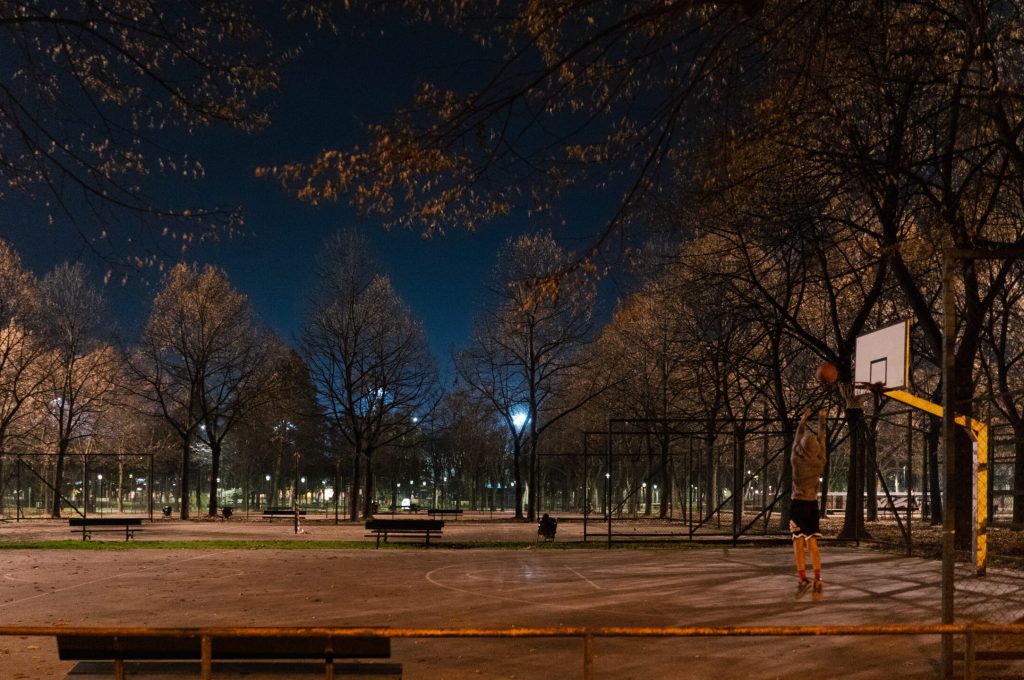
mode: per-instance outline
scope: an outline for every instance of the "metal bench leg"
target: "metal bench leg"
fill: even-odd
[[[593,676],[593,642],[592,635],[588,632],[583,639],[583,676],[584,680],[592,680]]]
[[[212,639],[204,634],[201,638],[201,680],[211,680],[212,676]]]
[[[968,630],[965,635],[964,666],[964,676],[965,680],[976,680],[976,668],[975,664],[976,652],[976,638],[973,630]]]

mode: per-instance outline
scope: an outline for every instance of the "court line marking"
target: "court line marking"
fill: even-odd
[[[488,599],[526,605],[531,605],[560,610],[603,613],[623,615],[636,613],[631,610],[625,610],[601,605],[595,606],[588,602],[571,603],[555,602],[539,599],[528,599],[463,588],[438,581],[434,576],[439,572],[465,567],[462,565],[445,565],[432,570],[424,574],[425,579],[430,583],[440,588],[454,592]],[[682,586],[665,591],[658,591],[658,595],[672,594],[686,587]],[[674,615],[667,612],[655,614],[657,618],[672,620]]]
[[[29,597],[4,603],[0,603],[0,609],[40,598],[49,596],[102,582],[120,578],[129,575],[136,574],[158,568],[162,568],[209,557],[212,555],[198,555],[198,556],[187,558],[169,563],[163,563],[145,567],[132,571],[119,573],[85,582],[46,592],[37,594]]]
[[[28,580],[16,578],[12,573],[7,573],[3,575],[4,579],[20,583],[27,583],[31,584],[36,582]]]
[[[584,603],[576,604],[566,604],[548,601],[542,601],[498,595],[491,592],[481,592],[450,585],[437,581],[433,576],[439,572],[456,568],[458,565],[446,565],[430,571],[425,574],[426,580],[437,587],[454,592],[496,600],[528,605],[536,605],[544,607],[577,611],[590,610],[590,605]],[[598,607],[595,611],[601,611]]]
[[[584,581],[586,582],[598,590],[602,590],[602,588],[595,583],[590,579],[585,576],[571,566],[565,565],[566,570],[567,569]]]

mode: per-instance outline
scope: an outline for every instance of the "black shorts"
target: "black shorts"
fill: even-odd
[[[818,505],[817,501],[803,500],[792,500],[790,510],[791,519],[790,526],[793,540],[801,537],[808,538],[821,536],[819,524]]]

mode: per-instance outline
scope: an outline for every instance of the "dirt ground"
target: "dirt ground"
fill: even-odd
[[[309,542],[307,549],[191,549],[107,551],[0,549],[0,626],[28,625],[225,626],[386,626],[397,627],[684,626],[933,624],[940,621],[940,562],[838,546],[824,547],[826,591],[822,600],[795,599],[791,551],[785,547],[677,549],[656,548],[559,550],[537,545],[532,524],[449,521],[441,546],[403,550],[345,550],[317,548],[321,540],[364,540],[362,526],[308,523],[298,538]],[[937,672],[940,646],[936,637],[821,637],[805,638],[596,639],[595,678],[881,678],[933,678]],[[395,639],[392,660],[403,665],[405,679],[581,677],[581,644],[578,640],[500,639]],[[1019,621],[1024,615],[1020,575],[995,570],[983,580],[963,581],[956,595],[960,620]],[[167,522],[148,524],[139,541],[205,539],[296,539],[287,522]],[[0,637],[0,679],[63,678],[72,665],[58,660],[54,639]],[[0,542],[69,537],[67,526],[44,523],[0,523]],[[445,549],[443,542],[523,541],[519,549]],[[560,540],[579,540],[582,528],[559,525]],[[1000,666],[998,677],[1024,677],[1024,670]]]

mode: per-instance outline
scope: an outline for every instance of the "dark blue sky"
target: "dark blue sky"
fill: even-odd
[[[247,235],[193,248],[182,259],[216,264],[225,269],[236,288],[248,295],[259,315],[288,342],[297,337],[312,276],[311,264],[325,237],[341,227],[357,224],[371,237],[379,257],[398,290],[424,324],[438,362],[448,374],[449,348],[466,342],[483,284],[500,244],[513,233],[552,226],[513,220],[483,226],[475,233],[460,231],[427,240],[412,232],[386,232],[374,221],[360,222],[345,205],[307,206],[280,190],[274,182],[253,176],[257,166],[310,160],[322,149],[346,147],[363,140],[362,124],[387,121],[395,108],[411,101],[423,79],[471,86],[489,72],[490,65],[471,58],[479,54],[469,42],[436,26],[412,26],[375,20],[373,24],[342,28],[340,36],[316,35],[302,55],[284,69],[281,90],[273,99],[271,127],[252,136],[215,127],[182,142],[191,155],[201,160],[208,174],[194,186],[183,187],[189,196],[171,196],[171,203],[241,204],[246,211]],[[47,227],[41,210],[10,193],[0,204],[0,234],[11,241],[29,266],[40,276],[60,261],[83,258],[83,243],[68,226]],[[134,279],[123,288],[114,282],[108,287],[113,314],[129,338],[144,318],[154,289]],[[576,250],[603,225],[600,201],[584,195],[565,209],[573,225],[555,236],[575,235],[564,245]],[[93,262],[99,279],[104,268],[101,262]]]

